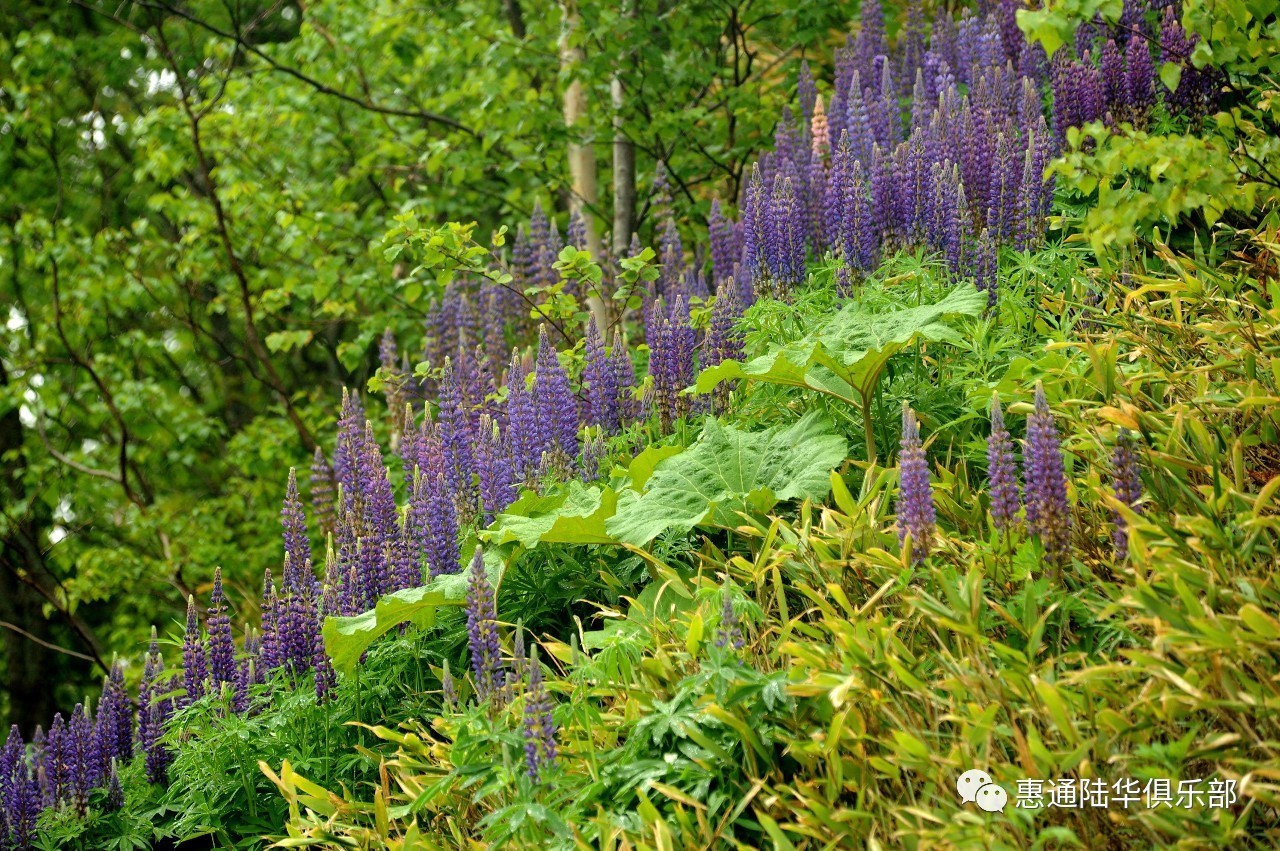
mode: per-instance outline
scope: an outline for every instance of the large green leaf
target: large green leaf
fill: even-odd
[[[613,515],[617,500],[616,492],[606,486],[586,486],[577,480],[569,481],[568,487],[544,496],[529,493],[513,504],[497,518],[492,529],[480,534],[489,544],[501,545],[516,542],[530,549],[541,543],[597,544],[615,542],[605,529],[605,519]]]
[[[742,378],[771,383],[804,387],[852,402],[859,402],[871,394],[885,365],[892,356],[917,340],[955,342],[958,333],[945,321],[951,317],[980,315],[986,304],[986,296],[971,285],[955,287],[938,303],[876,314],[857,303],[850,304],[799,341],[775,347],[763,355],[745,363],[726,361],[701,373],[696,384],[698,392],[707,393],[726,380]]]
[[[619,496],[616,514],[605,523],[608,533],[624,543],[643,545],[669,529],[688,530],[699,524],[734,525],[739,511],[765,512],[781,501],[806,498],[821,499],[829,489],[829,471],[846,459],[846,441],[831,432],[831,424],[817,412],[811,412],[800,421],[788,427],[754,433],[739,430],[709,418],[698,441],[686,451],[658,463],[643,494],[628,489]]]
[[[409,623],[422,627],[434,625],[440,606],[461,605],[465,602],[468,573],[464,571],[457,574],[443,574],[422,587],[403,590],[382,597],[373,609],[355,616],[326,618],[322,631],[326,651],[332,660],[335,670],[350,674],[365,651],[379,638],[400,624]],[[495,550],[487,550],[483,556],[491,585],[498,588],[505,565],[502,556]]]

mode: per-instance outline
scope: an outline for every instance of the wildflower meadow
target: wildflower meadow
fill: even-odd
[[[1272,0],[870,0],[850,1],[388,3],[0,1],[0,635],[0,851],[99,849],[1271,848],[1280,844],[1280,567],[1280,7]]]

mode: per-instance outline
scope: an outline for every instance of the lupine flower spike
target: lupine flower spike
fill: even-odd
[[[738,618],[734,609],[732,596],[727,588],[721,591],[722,601],[720,618],[715,641],[715,646],[721,648],[730,648],[734,650],[740,650],[744,645],[744,639]]]
[[[186,626],[183,649],[184,685],[187,703],[193,702],[203,696],[205,683],[208,674],[206,646],[202,636],[193,594],[189,596],[188,601]]]
[[[477,696],[482,701],[497,692],[503,681],[497,624],[496,601],[494,590],[490,584],[485,570],[481,548],[477,547],[472,560],[468,582],[466,602],[468,636]]]
[[[904,402],[903,413],[903,428],[899,460],[900,480],[900,493],[897,506],[899,541],[904,544],[909,534],[911,539],[911,560],[917,564],[923,561],[932,547],[936,517],[928,465],[919,433],[919,428],[915,413]]]
[[[1040,536],[1048,561],[1060,566],[1069,554],[1071,520],[1064,464],[1059,435],[1042,386],[1038,381],[1036,387],[1034,412],[1028,417],[1023,455],[1027,523],[1029,531]]]
[[[553,704],[545,686],[535,647],[530,659],[529,683],[525,698],[524,729],[527,774],[534,783],[540,783],[554,767],[557,755],[556,728],[552,712]]]
[[[1126,429],[1121,428],[1112,457],[1113,482],[1116,498],[1122,503],[1140,514],[1142,490],[1138,456],[1133,435]],[[1127,558],[1129,550],[1129,535],[1126,522],[1119,512],[1115,512],[1113,538],[1116,562],[1120,562]]]
[[[234,641],[223,588],[221,569],[215,567],[214,582],[210,606],[207,612],[207,628],[209,635],[209,662],[210,672],[216,689],[227,683],[234,684],[236,678]]]

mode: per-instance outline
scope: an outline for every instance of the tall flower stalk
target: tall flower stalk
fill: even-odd
[[[919,433],[918,421],[913,410],[904,403],[903,410],[901,448],[899,457],[900,489],[897,506],[899,541],[903,546],[910,536],[911,560],[918,564],[926,558],[933,545],[936,515],[927,460]]]
[[[1023,454],[1027,522],[1028,530],[1040,538],[1048,561],[1060,568],[1069,556],[1071,521],[1064,462],[1059,434],[1041,383],[1036,382],[1034,412],[1028,417]]]

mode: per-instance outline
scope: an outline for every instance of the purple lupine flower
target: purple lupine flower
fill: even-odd
[[[0,752],[0,848],[8,849],[12,847],[10,825],[17,821],[14,805],[17,797],[17,786],[28,774],[25,752],[25,745],[17,725],[12,725],[3,748]]]
[[[589,320],[585,344],[585,361],[583,380],[586,399],[586,419],[588,423],[601,426],[608,434],[617,434],[621,427],[621,414],[618,403],[619,389],[598,328],[593,315]]]
[[[255,647],[251,628],[246,624],[244,641],[245,655],[237,664],[232,696],[232,707],[234,712],[242,714],[249,709],[249,688],[254,685],[260,673],[259,668],[258,653]]]
[[[587,250],[588,245],[587,238],[587,229],[585,221],[577,209],[571,211],[567,233],[567,244],[579,250]]]
[[[160,680],[164,670],[163,658],[160,654],[155,629],[152,626],[151,641],[146,656],[142,680],[139,692],[139,744],[145,755],[145,765],[148,782],[162,784],[166,781],[167,767],[171,756],[161,742],[164,726],[172,707],[171,701],[160,696],[162,684]]]
[[[96,742],[93,733],[93,722],[83,704],[77,703],[74,707],[67,725],[66,752],[69,764],[69,787],[70,799],[79,813],[83,815],[87,809],[89,793],[97,785],[99,778],[97,768],[101,761],[95,751]]]
[[[1036,383],[1034,412],[1028,417],[1023,455],[1026,513],[1028,530],[1040,537],[1047,558],[1050,562],[1061,565],[1069,555],[1071,519],[1063,457],[1060,445],[1060,438],[1041,383]]]
[[[105,679],[96,719],[97,727],[95,731],[105,760],[116,756],[127,761],[133,757],[133,712],[124,682],[123,664],[117,660],[112,666],[110,673]]]
[[[35,838],[36,821],[41,806],[39,786],[26,759],[24,744],[15,724],[10,730],[0,761],[0,846],[15,851],[29,851]]]
[[[4,747],[0,751],[0,804],[4,803],[8,798],[13,780],[20,767],[25,767],[25,744],[16,724],[11,726]],[[5,835],[0,834],[0,839]]]
[[[964,224],[968,216],[964,187],[960,177],[959,166],[944,161],[934,170],[934,205],[930,229],[932,242],[942,251],[953,274],[960,275],[964,273],[964,247],[966,234]]]
[[[905,147],[904,174],[907,180],[902,193],[903,202],[902,217],[906,233],[912,241],[918,242],[923,238],[928,222],[931,204],[930,163],[928,156],[929,144],[926,139],[927,129],[919,128],[914,130]]]
[[[559,361],[555,348],[551,345],[544,325],[540,329],[535,374],[536,411],[542,432],[546,437],[544,449],[552,452],[559,451],[566,460],[576,458],[579,452],[577,403],[572,391],[568,377]]]
[[[727,588],[721,591],[721,609],[720,618],[716,633],[715,646],[724,649],[741,650],[745,643],[739,620],[733,606],[733,598]]]
[[[1128,105],[1125,63],[1115,39],[1109,39],[1103,47],[1100,57],[1100,66],[1107,108],[1117,113]]]
[[[709,220],[709,233],[712,261],[712,273],[714,281],[718,283],[733,274],[733,266],[740,253],[733,222],[724,216],[719,199],[715,198],[712,202]]]
[[[995,528],[1004,533],[1015,524],[1020,506],[1020,497],[1012,441],[1006,427],[998,394],[994,394],[990,411],[991,421],[991,430],[987,443],[988,474],[990,510]]]
[[[854,283],[848,266],[842,263],[836,270],[837,293],[843,298],[847,298],[851,297],[854,291]]]
[[[683,245],[673,217],[668,217],[659,241],[660,276],[659,281],[659,291],[663,293],[670,293],[678,283],[683,266],[684,258]]]
[[[482,415],[476,457],[484,524],[488,525],[498,513],[513,501],[517,494],[515,471],[512,467],[509,450],[499,426],[486,415]]]
[[[310,487],[311,499],[316,519],[324,534],[332,533],[334,526],[334,502],[336,497],[333,472],[321,449],[317,445],[310,473]]]
[[[607,446],[602,433],[597,429],[593,429],[583,444],[580,469],[582,482],[591,482],[600,477],[600,462],[607,454]]]
[[[533,396],[528,387],[523,363],[518,349],[513,349],[505,380],[508,394],[506,404],[507,435],[514,465],[518,474],[527,478],[541,453],[540,438]]]
[[[72,781],[71,745],[68,736],[67,725],[59,711],[54,717],[49,729],[47,739],[42,748],[43,764],[43,775],[41,779],[43,807],[53,806],[67,799],[70,793]]]
[[[879,145],[873,147],[870,175],[870,180],[872,203],[872,212],[876,226],[876,232],[882,238],[893,230],[894,211],[895,205],[894,201],[897,188],[892,166],[892,159],[883,152]]]
[[[879,0],[862,0],[859,19],[860,29],[856,44],[857,68],[868,78],[878,56],[887,55],[888,51],[885,39],[884,13]]]
[[[338,421],[338,433],[333,455],[333,469],[336,480],[347,500],[356,499],[359,493],[357,465],[359,448],[363,440],[365,419],[363,408],[357,396],[344,388],[342,404]]]
[[[1140,117],[1145,117],[1155,103],[1155,84],[1156,74],[1151,52],[1146,39],[1138,33],[1130,34],[1125,53],[1125,98],[1133,114]]]
[[[629,350],[625,344],[620,330],[616,330],[610,352],[610,362],[613,380],[618,392],[618,406],[621,423],[624,426],[635,420],[638,414],[634,393],[636,382],[634,367]]]
[[[767,259],[771,280],[780,293],[784,293],[804,282],[805,238],[808,231],[803,201],[799,193],[799,180],[793,164],[786,161],[775,179],[769,205],[769,216],[767,232]]]
[[[702,362],[701,367],[707,368],[718,364],[726,360],[741,360],[743,356],[743,337],[736,324],[743,314],[736,292],[732,286],[723,283],[717,290],[703,347]]]
[[[220,688],[223,683],[235,684],[235,646],[223,588],[221,568],[215,570],[213,588],[206,621],[209,638],[209,667],[215,688]]]
[[[694,355],[696,346],[696,333],[683,297],[678,297],[662,323],[662,331],[657,341],[657,347],[651,350],[651,369],[659,414],[664,429],[669,428],[673,421],[689,414],[689,397],[681,392],[695,381]]]
[[[1138,455],[1133,434],[1123,427],[1119,432],[1112,458],[1113,485],[1116,497],[1120,502],[1140,514],[1141,510],[1142,487]],[[1113,540],[1115,549],[1115,560],[1120,562],[1127,558],[1129,550],[1129,536],[1126,520],[1116,511],[1113,516],[1114,524]]]
[[[474,468],[472,449],[474,442],[469,415],[466,409],[463,393],[452,361],[446,357],[440,384],[439,424],[446,461],[446,470],[451,487],[461,498],[471,491],[471,473]]]
[[[871,161],[877,143],[861,88],[859,74],[855,72],[847,108],[848,119],[847,128],[853,159],[866,163]]]
[[[400,540],[398,514],[390,481],[380,448],[374,436],[371,423],[366,422],[366,431],[360,458],[360,482],[363,495],[363,526],[368,538],[367,556],[362,569],[362,592],[367,603],[371,604],[383,595],[391,591],[392,564],[386,558],[389,548],[394,548]],[[302,583],[296,591],[299,595],[311,600],[317,595],[319,588],[308,562]],[[296,658],[310,658],[309,639],[304,647],[297,648]],[[306,611],[302,616],[309,622],[314,619],[314,611]],[[286,592],[294,590],[286,587]]]
[[[484,700],[496,692],[503,682],[497,623],[496,597],[485,570],[481,548],[477,546],[471,563],[466,596],[467,626],[477,699]]]
[[[113,756],[110,761],[109,775],[107,786],[106,806],[109,811],[118,811],[123,807],[124,801],[123,791],[119,780],[117,764],[117,759]]]
[[[278,638],[279,632],[279,619],[277,595],[274,586],[271,570],[267,567],[264,578],[261,607],[260,606],[262,639],[261,660],[264,673],[279,666],[281,662]]]
[[[484,317],[484,347],[490,374],[495,374],[501,370],[506,350],[505,330],[509,318],[518,308],[509,303],[510,292],[502,286],[489,286],[482,297],[481,310]]]
[[[1016,20],[1016,11],[1023,6],[1019,0],[998,0],[994,13],[999,26],[1002,47],[1005,58],[1009,61],[1016,64],[1025,40]]]
[[[400,363],[394,333],[387,327],[379,341],[379,357],[380,371],[384,380],[384,393],[388,408],[398,429],[401,424],[397,420],[403,412],[405,398],[405,387],[406,379],[400,368]]]
[[[861,162],[854,160],[849,176],[848,188],[840,211],[839,246],[846,263],[866,273],[872,271],[876,265],[876,224],[872,217],[869,200],[869,194]]]
[[[656,163],[651,185],[651,194],[653,198],[653,205],[655,212],[659,214],[659,218],[663,218],[665,213],[669,210],[672,201],[667,166],[664,160],[659,159]]]
[[[295,565],[301,565],[311,560],[312,554],[305,516],[300,499],[295,468],[290,468],[285,499],[281,513],[285,551]]]
[[[1161,21],[1160,34],[1161,62],[1181,65],[1183,70],[1177,89],[1173,91],[1166,90],[1165,96],[1171,112],[1178,114],[1195,114],[1201,105],[1200,98],[1202,91],[1199,84],[1199,72],[1190,64],[1190,57],[1197,40],[1196,35],[1189,36],[1182,26],[1172,5],[1164,9]]]
[[[742,214],[743,235],[742,246],[744,266],[752,282],[768,273],[767,251],[768,252],[769,193],[765,186],[759,163],[753,165],[752,174],[747,187]]]
[[[903,430],[899,459],[900,481],[900,493],[897,506],[899,541],[904,544],[907,536],[911,537],[911,560],[919,565],[932,549],[936,517],[928,463],[922,445],[915,413],[904,402],[903,413]]]
[[[986,213],[986,227],[990,229],[993,243],[1005,244],[1012,238],[1015,228],[1019,187],[1023,163],[1016,131],[1010,126],[1008,132],[1000,131],[997,137],[995,158],[993,164],[994,171],[990,185],[990,201]]]
[[[535,648],[530,664],[529,684],[525,697],[524,720],[524,733],[527,773],[533,783],[539,783],[554,769],[557,755],[556,728],[552,712],[553,704],[544,683]]]
[[[9,840],[15,851],[30,851],[36,838],[36,828],[38,816],[42,806],[40,785],[31,768],[24,764],[20,764],[14,776],[13,782],[6,803]]]
[[[815,81],[809,65],[806,59],[802,59],[798,73],[797,88],[797,94],[802,114],[806,124],[810,122],[815,110],[815,105],[818,98]]]
[[[1027,149],[1024,156],[1023,168],[1017,198],[1013,245],[1018,251],[1030,251],[1038,244],[1043,232],[1040,211],[1040,186],[1043,181],[1043,176],[1035,172],[1037,139],[1034,131],[1030,131]]]
[[[434,578],[442,574],[458,573],[460,566],[459,561],[458,524],[454,503],[449,493],[447,480],[443,470],[427,470],[421,475],[413,497],[413,504],[426,512],[426,526],[427,532],[424,550],[430,577]]]
[[[208,676],[207,653],[198,618],[193,594],[189,596],[188,601],[186,627],[183,648],[184,685],[187,703],[195,702],[205,694],[205,682]]]
[[[868,114],[876,141],[887,149],[892,149],[901,141],[902,129],[899,99],[895,90],[887,57],[877,56],[876,65],[864,95],[867,104]]]
[[[286,591],[280,599],[279,620],[279,645],[282,665],[292,677],[298,677],[312,669],[314,636],[317,628],[317,597],[311,565],[307,563],[303,569],[309,581],[295,586],[291,589],[281,588]],[[365,562],[366,594],[373,590],[366,579],[377,570],[369,560]],[[385,561],[380,553],[373,551],[375,543],[372,539],[366,539],[368,550],[373,552],[374,559],[383,563],[385,572]],[[376,597],[365,599],[370,606]],[[285,568],[289,573],[289,565],[287,557]]]

